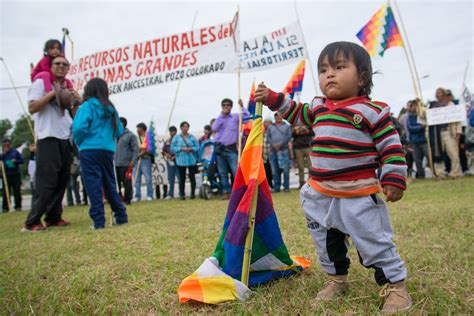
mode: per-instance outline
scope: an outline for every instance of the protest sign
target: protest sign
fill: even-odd
[[[239,55],[238,48],[239,38],[238,21],[237,16],[230,22],[154,39],[94,53],[80,58],[72,63],[68,76],[77,91],[82,91],[87,81],[95,77],[100,77],[108,82],[110,94],[123,92],[187,78],[191,78],[207,74],[219,72],[237,72]]]

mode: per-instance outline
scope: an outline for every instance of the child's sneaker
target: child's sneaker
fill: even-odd
[[[382,298],[383,296],[385,300],[383,307],[381,311],[384,314],[393,314],[406,311],[412,307],[412,301],[405,284],[403,281],[396,283],[392,284],[388,283],[384,285],[379,294]]]
[[[325,285],[318,293],[315,300],[323,301],[335,299],[343,295],[347,292],[349,285],[347,281],[347,275],[328,275],[327,280]]]

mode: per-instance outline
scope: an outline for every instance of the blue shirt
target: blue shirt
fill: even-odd
[[[118,114],[114,107],[110,105],[103,106],[97,98],[91,98],[83,103],[78,110],[72,124],[72,131],[75,143],[79,148],[80,151],[87,150],[105,150],[115,152],[116,148],[116,139],[122,135],[124,129],[119,119]],[[112,118],[116,120],[116,132],[114,129]]]
[[[174,136],[171,145],[171,149],[176,155],[176,166],[193,166],[197,164],[197,155],[199,151],[199,144],[197,140],[193,135],[189,134],[186,140],[184,139],[182,134]],[[183,152],[182,149],[184,147],[191,147],[193,151],[191,152]]]

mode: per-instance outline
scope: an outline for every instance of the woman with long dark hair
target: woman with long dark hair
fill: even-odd
[[[90,200],[90,207],[89,214],[94,223],[92,228],[100,229],[105,227],[105,217],[102,191],[106,197],[109,202],[114,213],[115,224],[124,224],[128,222],[126,209],[121,201],[117,191],[114,170],[113,159],[116,148],[116,140],[123,132],[123,127],[120,121],[119,116],[113,104],[109,99],[107,83],[103,79],[94,78],[87,83],[84,89],[84,102],[77,112],[72,125],[72,131],[75,142],[79,148],[81,173],[84,179],[86,190]]]

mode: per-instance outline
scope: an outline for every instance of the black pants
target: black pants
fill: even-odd
[[[270,160],[268,160],[268,161],[264,163],[265,172],[268,184],[269,184],[270,188],[273,188],[273,177],[272,173]]]
[[[50,137],[43,139],[37,141],[35,184],[35,192],[32,201],[32,207],[24,224],[31,225],[39,224],[43,215],[46,214],[45,221],[53,224],[58,222],[61,218],[63,210],[62,203],[63,197],[68,184],[72,159],[72,149],[69,141]]]
[[[125,176],[126,172],[128,169],[128,167],[116,167],[116,173],[118,185],[119,194],[122,196],[122,186],[124,189],[124,195],[123,195],[125,203],[130,204],[133,196],[132,181],[133,180],[129,179]]]
[[[7,181],[8,182],[9,196],[14,195],[14,199],[15,203],[14,206],[15,210],[21,210],[21,205],[22,201],[21,194],[21,175],[19,172],[18,174],[14,174],[6,175]],[[10,211],[9,210],[9,209],[7,201],[5,181],[3,183],[3,203],[2,208],[4,212]]]
[[[188,169],[189,178],[191,185],[191,197],[194,198],[195,194],[196,185],[195,174],[197,170],[196,166],[177,166],[178,171],[179,175],[179,194],[181,198],[185,197],[185,183],[186,169]]]

